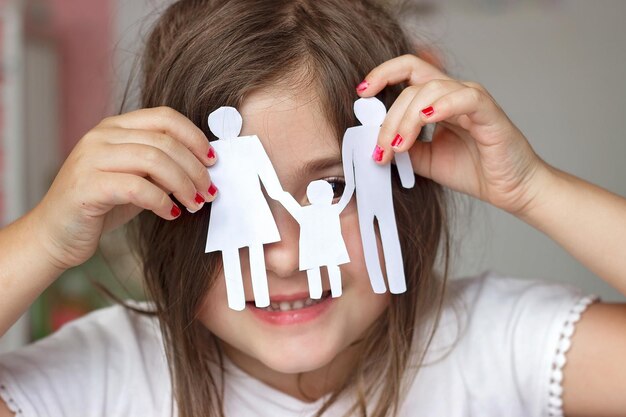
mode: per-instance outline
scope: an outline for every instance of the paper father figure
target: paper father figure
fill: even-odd
[[[372,158],[372,152],[376,145],[380,127],[386,115],[386,109],[383,103],[376,98],[359,98],[354,105],[355,115],[362,125],[347,129],[343,138],[342,155],[346,189],[338,205],[347,204],[356,188],[356,201],[365,261],[371,284],[375,293],[383,293],[387,291],[380,265],[374,222],[375,218],[378,222],[390,292],[401,293],[406,291],[406,281],[393,204],[391,181],[391,164],[379,165]],[[395,160],[403,188],[412,188],[416,183],[410,159],[407,153],[395,153]]]

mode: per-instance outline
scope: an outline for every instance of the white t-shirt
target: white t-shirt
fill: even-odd
[[[450,290],[457,292],[459,303],[445,307],[440,325],[426,357],[426,362],[413,381],[400,408],[399,416],[509,416],[540,416],[561,415],[560,376],[574,325],[586,307],[593,299],[568,286],[537,281],[514,279],[487,272],[479,276],[450,282]],[[0,396],[19,417],[159,416],[170,416],[172,406],[170,381],[159,329],[156,319],[136,314],[117,305],[92,313],[67,325],[49,337],[17,351],[0,356]],[[323,401],[305,403],[256,380],[227,360],[225,383],[225,411],[227,416],[244,416],[301,417],[314,415]],[[326,416],[340,416],[352,403],[347,398],[333,405]],[[459,326],[458,317],[462,317],[466,326]]]

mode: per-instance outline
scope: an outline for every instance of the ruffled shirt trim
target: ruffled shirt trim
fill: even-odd
[[[568,313],[560,334],[556,352],[552,365],[550,376],[548,404],[548,416],[553,417],[563,417],[563,402],[562,397],[563,389],[562,385],[563,375],[563,368],[567,361],[566,354],[571,346],[571,338],[575,330],[575,326],[588,306],[599,300],[599,297],[592,295],[581,297]]]
[[[0,386],[0,397],[6,404],[9,410],[16,414],[16,416],[22,416],[23,414],[21,409],[13,398],[8,391],[6,386],[2,383]]]

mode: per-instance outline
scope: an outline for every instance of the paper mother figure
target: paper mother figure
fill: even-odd
[[[234,107],[221,107],[210,114],[208,120],[210,130],[219,139],[211,143],[219,156],[217,163],[209,169],[212,179],[222,187],[218,196],[212,203],[205,252],[222,251],[223,267],[229,308],[236,310],[244,310],[246,302],[242,277],[239,249],[247,247],[249,251],[250,271],[256,307],[269,307],[269,295],[263,245],[281,240],[276,224],[261,188],[260,179],[268,195],[275,200],[282,196],[282,188],[270,160],[257,135],[239,137],[242,127],[242,117]]]
[[[346,188],[338,205],[347,204],[356,188],[356,202],[365,261],[371,284],[375,293],[383,293],[387,291],[379,260],[374,218],[377,220],[381,239],[390,293],[401,293],[406,291],[406,281],[393,204],[391,181],[391,164],[379,165],[372,159],[372,152],[376,145],[380,127],[386,115],[386,109],[383,103],[376,98],[359,98],[354,105],[355,115],[362,125],[347,129],[343,138],[342,155]],[[412,188],[416,182],[409,156],[405,153],[395,153],[395,161],[403,188]]]

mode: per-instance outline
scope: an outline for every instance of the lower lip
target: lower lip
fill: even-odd
[[[275,325],[288,325],[299,324],[311,321],[319,317],[329,308],[333,301],[330,295],[318,303],[298,310],[282,311],[268,311],[248,305],[248,309],[259,319],[267,323]]]

